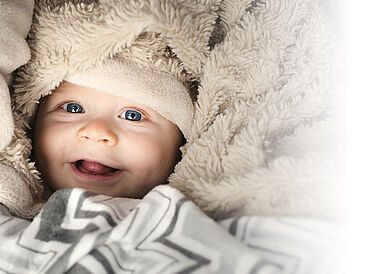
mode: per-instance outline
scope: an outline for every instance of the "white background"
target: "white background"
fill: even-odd
[[[347,124],[346,129],[347,145],[347,164],[350,202],[348,213],[349,229],[348,242],[349,250],[347,259],[351,267],[350,273],[357,274],[375,273],[375,180],[374,176],[375,170],[375,156],[374,151],[375,136],[374,132],[375,118],[375,38],[375,5],[373,1],[348,1],[340,16],[344,29],[344,37],[347,42],[346,55],[346,118]]]

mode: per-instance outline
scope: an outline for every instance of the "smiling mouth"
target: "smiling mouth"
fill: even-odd
[[[114,168],[95,162],[91,162],[84,160],[79,160],[73,163],[77,169],[81,172],[85,174],[95,175],[104,176],[110,176],[116,173],[119,169]]]

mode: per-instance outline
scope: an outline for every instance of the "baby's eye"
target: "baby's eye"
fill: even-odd
[[[62,108],[63,109],[68,112],[73,113],[84,113],[84,109],[83,108],[80,104],[76,103],[67,103],[63,105]]]
[[[121,113],[119,117],[123,119],[129,120],[132,121],[140,121],[145,119],[144,115],[138,111],[134,110],[126,110]]]

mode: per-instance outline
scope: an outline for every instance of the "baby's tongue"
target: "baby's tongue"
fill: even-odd
[[[101,163],[91,162],[83,160],[81,164],[84,169],[92,173],[101,174],[101,175],[109,173],[113,171],[113,169],[107,166],[100,164]]]

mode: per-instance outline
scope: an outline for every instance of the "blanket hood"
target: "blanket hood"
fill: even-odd
[[[247,215],[279,215],[330,218],[338,214],[336,165],[332,157],[337,142],[331,122],[334,93],[338,81],[332,34],[321,10],[315,2],[310,0],[252,1],[237,0],[145,1],[118,1],[114,0],[80,1],[53,1],[41,0],[36,2],[34,20],[29,37],[32,59],[18,71],[13,98],[18,134],[1,160],[15,163],[15,150],[28,165],[17,169],[26,175],[34,197],[40,197],[41,185],[37,170],[28,160],[30,153],[30,142],[26,136],[27,126],[41,96],[48,95],[64,78],[69,70],[83,71],[96,63],[120,54],[136,56],[135,62],[141,66],[152,66],[175,77],[187,85],[192,94],[197,89],[199,94],[194,104],[194,118],[189,131],[189,142],[182,148],[183,156],[169,180],[170,185],[178,189],[214,218]],[[151,48],[168,49],[168,59],[157,50],[147,51]],[[72,32],[80,38],[73,42]]]
[[[46,1],[42,0],[35,3],[34,18],[28,41],[32,53],[31,60],[18,71],[15,87],[15,97],[16,107],[29,121],[34,114],[40,97],[48,95],[64,80],[119,96],[124,96],[128,99],[151,107],[164,117],[178,125],[186,138],[188,138],[193,114],[194,82],[200,78],[201,70],[209,52],[208,42],[217,16],[218,0],[211,0],[204,4],[187,1],[64,1]]]
[[[125,94],[126,98],[147,105],[178,126],[188,140],[194,110],[193,103],[196,98],[196,82],[199,78],[205,61],[209,53],[209,40],[215,24],[220,1],[216,0],[206,1],[120,1],[116,0],[68,1],[40,0],[35,2],[33,20],[27,40],[31,51],[31,60],[18,70],[14,85],[13,104],[17,135],[2,155],[0,160],[28,176],[26,180],[38,201],[41,194],[41,182],[38,172],[29,160],[31,152],[31,143],[26,133],[32,124],[40,98],[48,95],[64,80],[90,87],[95,81],[97,76],[103,77],[104,71],[108,77],[103,80],[110,82],[111,88],[105,87],[102,91],[121,96],[118,91],[124,92],[129,89],[118,87],[109,80],[114,73],[124,73],[137,84],[138,90],[151,92]],[[94,88],[99,87],[105,81],[98,81]],[[18,162],[24,163],[21,167]]]

